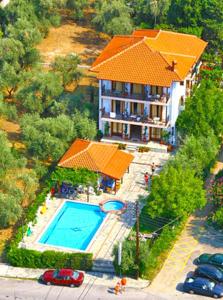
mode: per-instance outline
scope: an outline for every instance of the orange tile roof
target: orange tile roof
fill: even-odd
[[[104,49],[103,51],[98,57],[92,65],[92,67],[95,66],[105,60],[122,51],[132,45],[138,42],[143,39],[143,37],[125,36],[114,36],[112,40],[109,43]]]
[[[167,61],[162,57],[159,52],[151,50],[143,40],[125,51],[103,62],[94,68],[94,71],[98,72],[101,79],[113,80],[116,81],[136,83],[147,84],[162,86],[170,86],[173,81],[179,81],[180,79],[178,75],[174,72],[172,72],[171,68]]]
[[[124,152],[120,150],[118,150],[118,146],[114,145],[77,139],[73,143],[61,159],[57,165],[61,167],[72,168],[86,168],[93,171],[102,173],[115,179],[121,179],[134,157],[130,154]]]
[[[94,63],[91,70],[97,73],[97,78],[123,82],[127,82],[143,84],[147,84],[161,86],[170,86],[173,81],[180,81],[185,79],[191,68],[198,60],[206,47],[207,43],[195,36],[191,35],[159,30],[135,30],[132,36],[122,37],[124,36],[115,36]],[[176,61],[177,65],[175,70],[172,69],[172,61]]]
[[[160,30],[150,29],[139,29],[135,30],[132,34],[132,36],[143,37],[141,36],[146,37],[156,37],[158,34]]]

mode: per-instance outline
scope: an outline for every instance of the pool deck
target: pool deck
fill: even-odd
[[[121,215],[112,214],[108,214],[105,221],[101,226],[86,251],[92,253],[95,261],[95,271],[102,269],[107,267],[108,271],[113,269],[112,263],[113,259],[112,256],[113,246],[119,242],[124,240],[129,234],[133,225],[135,224],[135,203],[137,199],[145,198],[148,194],[148,190],[146,190],[144,182],[144,176],[145,172],[151,173],[151,165],[153,162],[160,167],[155,170],[157,174],[170,156],[169,153],[151,152],[143,153],[135,152],[133,153],[135,157],[130,166],[130,172],[124,175],[123,183],[116,195],[104,193],[100,196],[90,195],[89,199],[89,203],[99,204],[102,200],[111,199],[120,199],[127,202],[127,209],[125,213]],[[50,250],[73,252],[75,250],[59,247],[55,247],[38,243],[39,238],[53,218],[55,214],[60,208],[64,201],[78,201],[87,203],[87,198],[85,194],[81,194],[75,200],[55,198],[47,202],[48,210],[43,214],[38,214],[37,222],[33,228],[33,232],[29,237],[25,236],[24,241],[20,243],[20,246],[30,249],[34,249],[39,251]]]

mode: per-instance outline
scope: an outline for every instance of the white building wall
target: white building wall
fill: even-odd
[[[171,127],[174,127],[178,116],[179,114],[179,110],[180,100],[181,96],[185,96],[185,81],[183,85],[180,84],[180,82],[173,82],[171,87],[170,90],[171,103],[170,108],[170,121]]]

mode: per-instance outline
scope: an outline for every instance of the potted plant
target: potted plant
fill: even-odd
[[[170,132],[166,131],[167,130],[162,130],[160,144],[168,144],[170,135]]]
[[[108,122],[106,122],[105,125],[104,130],[104,134],[105,136],[109,136],[109,131],[110,127]]]
[[[128,138],[128,127],[126,123],[124,126],[124,139],[127,140]]]
[[[143,138],[142,139],[144,143],[145,141],[146,143],[148,134],[147,131],[148,130],[147,126],[144,128]]]
[[[103,137],[103,133],[100,129],[99,131],[98,129],[96,137],[98,141],[102,141],[101,140]]]

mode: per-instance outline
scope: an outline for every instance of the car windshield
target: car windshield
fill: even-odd
[[[210,282],[208,285],[209,289],[212,290],[214,288],[215,284],[214,282]]]
[[[75,280],[76,279],[79,277],[79,273],[76,271],[74,271],[72,276]]]
[[[222,278],[222,273],[218,270],[216,270],[216,274],[217,278]]]
[[[59,270],[55,270],[53,273],[53,277],[56,278],[58,276],[59,272]]]
[[[221,254],[217,254],[212,256],[212,261],[216,262],[220,264],[222,264],[223,262],[223,256]]]

